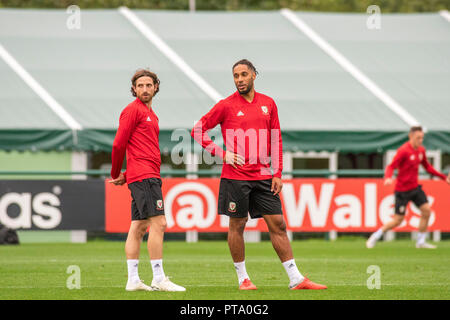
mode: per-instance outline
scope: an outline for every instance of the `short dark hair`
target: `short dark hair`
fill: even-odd
[[[156,74],[147,69],[138,69],[135,73],[131,79],[132,86],[131,88],[131,92],[134,97],[136,97],[136,93],[134,89],[137,79],[138,79],[145,76],[152,78],[153,82],[154,85],[158,85],[154,94],[155,96],[158,91],[159,93],[160,81]]]
[[[257,76],[258,72],[253,64],[249,60],[245,59],[242,59],[238,61],[233,65],[232,70],[238,65],[243,64],[243,65],[247,65],[249,69],[253,71]]]
[[[417,131],[423,131],[423,130],[422,126],[412,126],[410,129],[410,133],[413,133]]]

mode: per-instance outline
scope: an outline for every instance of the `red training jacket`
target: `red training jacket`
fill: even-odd
[[[395,169],[398,168],[398,173],[395,190],[402,192],[414,189],[418,187],[418,175],[419,165],[422,164],[426,171],[431,174],[445,180],[446,176],[433,168],[427,160],[425,148],[422,146],[417,149],[413,148],[409,141],[408,141],[399,148],[391,164],[386,167],[385,174],[385,178],[391,178]]]
[[[122,112],[120,116],[119,125],[114,141],[112,151],[112,160],[111,177],[114,179],[119,176],[126,151],[127,163],[127,169],[125,173],[126,180],[128,184],[148,178],[160,178],[160,171],[161,159],[159,145],[159,120],[151,107],[150,109],[141,101],[137,98],[126,107]]]
[[[207,131],[220,124],[226,150],[242,155],[245,159],[245,164],[241,166],[237,165],[237,170],[229,164],[224,163],[221,177],[236,180],[261,180],[270,179],[274,176],[281,177],[282,169],[282,140],[277,107],[273,99],[265,95],[256,92],[253,101],[249,103],[237,91],[225,99],[220,101],[205,115],[197,122],[191,132],[192,137],[214,156],[219,155],[223,159],[225,155],[225,151],[213,142],[209,136]]]

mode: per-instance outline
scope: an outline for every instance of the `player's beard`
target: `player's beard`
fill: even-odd
[[[143,94],[138,97],[142,102],[147,103],[151,101],[152,97],[150,94],[146,95],[146,96]]]
[[[249,82],[246,88],[247,89],[245,89],[241,91],[238,86],[236,86],[237,90],[238,90],[239,94],[244,95],[248,94],[253,88],[253,82]]]

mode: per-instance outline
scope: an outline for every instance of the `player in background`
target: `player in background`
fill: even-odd
[[[450,185],[450,172],[447,177],[433,168],[427,160],[426,155],[426,151],[423,146],[424,132],[420,126],[415,126],[410,129],[409,136],[409,140],[399,148],[391,164],[386,167],[384,185],[391,185],[394,181],[392,177],[395,169],[398,169],[398,174],[395,186],[395,213],[393,219],[386,224],[370,236],[366,243],[367,248],[373,248],[378,240],[382,237],[383,233],[399,226],[404,219],[408,203],[411,201],[420,209],[421,215],[418,231],[419,231],[416,246],[416,248],[422,248],[433,249],[437,247],[425,242],[426,234],[431,210],[425,193],[422,189],[422,186],[418,184],[418,173],[420,163],[424,167],[427,172],[444,180]]]
[[[164,232],[167,225],[165,217],[161,187],[160,171],[161,159],[159,145],[159,129],[158,118],[152,108],[152,100],[158,91],[160,82],[157,75],[145,69],[139,69],[133,76],[131,80],[132,84],[131,91],[133,96],[137,98],[126,107],[120,115],[119,126],[113,143],[112,156],[111,183],[115,185],[122,185],[127,183],[132,195],[131,211],[132,219],[125,246],[128,270],[128,279],[126,287],[127,291],[143,290],[148,291],[185,291],[185,288],[172,283],[164,273],[162,261]],[[139,279],[138,270],[140,245],[148,227],[149,232],[147,245],[153,274],[152,286],[147,286]],[[125,152],[127,157],[127,172],[121,173]]]
[[[218,203],[218,214],[229,216],[228,243],[241,290],[253,290],[258,288],[251,282],[245,266],[245,247],[243,234],[249,213],[252,218],[264,218],[268,227],[272,244],[287,273],[290,280],[289,289],[327,289],[324,285],[317,284],[304,277],[299,271],[295,262],[290,242],[287,236],[285,222],[283,218],[280,198],[279,194],[282,188],[281,174],[282,170],[282,142],[277,107],[273,99],[254,90],[254,81],[258,72],[250,61],[244,59],[237,62],[232,68],[232,73],[237,91],[225,99],[220,101],[205,115],[196,124],[191,133],[195,140],[214,156],[220,157],[223,161]],[[226,152],[212,141],[207,132],[220,123],[223,138],[225,143]]]

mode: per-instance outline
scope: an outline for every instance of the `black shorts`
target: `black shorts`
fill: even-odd
[[[270,189],[271,189],[272,180],[235,180],[222,178],[220,182],[218,205],[218,213],[232,217],[245,218],[250,213],[251,218],[260,218],[264,215],[282,214],[282,208],[279,195],[274,196]]]
[[[131,216],[132,220],[144,220],[150,217],[160,215],[164,215],[164,208],[162,192],[161,188],[162,184],[161,179],[157,178],[149,178],[141,181],[137,181],[127,185],[131,192],[132,199],[131,208]]]
[[[424,204],[428,202],[427,197],[423,190],[422,191],[422,186],[419,185],[417,188],[408,191],[402,192],[395,191],[395,214],[404,215],[406,212],[406,208],[409,201],[413,201],[413,202],[418,208]]]

